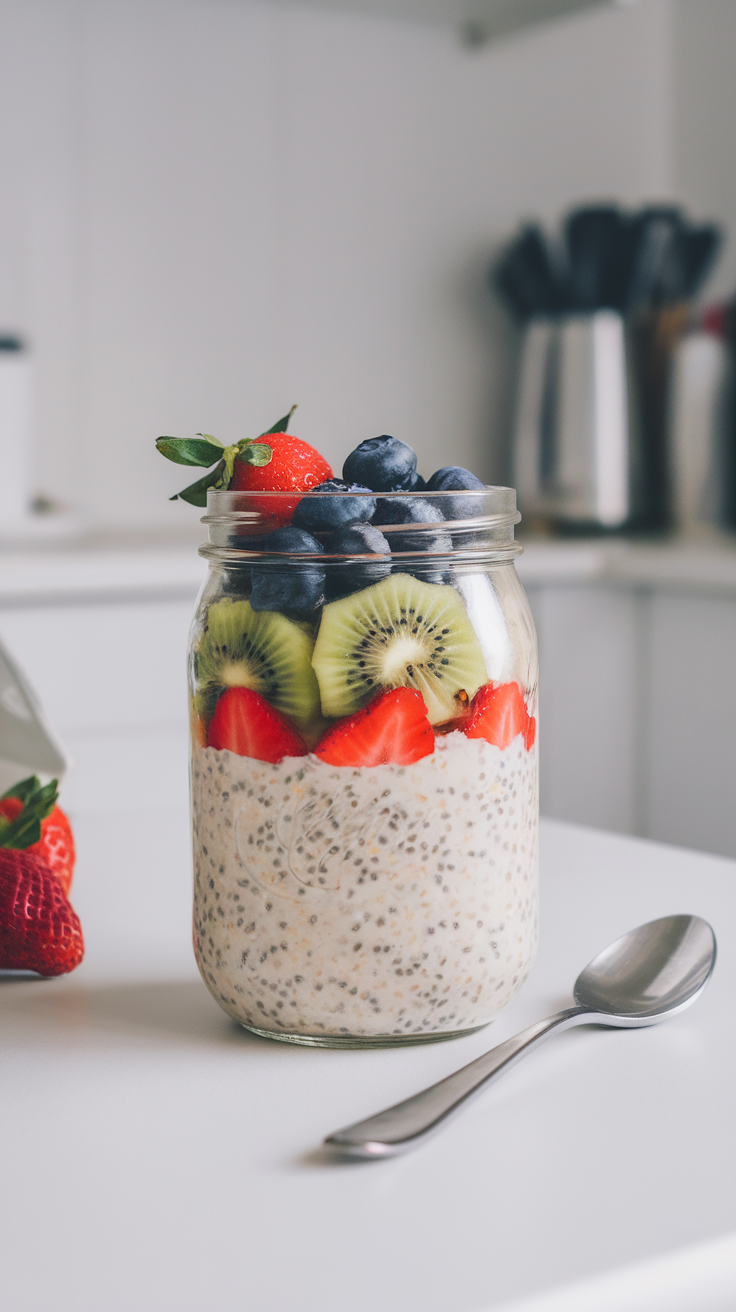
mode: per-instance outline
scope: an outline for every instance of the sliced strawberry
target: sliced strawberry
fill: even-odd
[[[233,687],[222,693],[208,728],[207,745],[218,750],[226,749],[234,753],[275,764],[287,756],[301,756],[308,752],[307,746],[299,735],[277,711],[259,694],[244,687]]]
[[[516,681],[497,686],[484,685],[476,694],[471,704],[470,716],[464,729],[466,736],[473,738],[483,738],[504,751],[519,734],[523,734],[527,750],[532,746],[535,738],[536,722],[528,713],[522,690]]]
[[[359,767],[386,764],[408,765],[434,752],[434,736],[428,719],[424,700],[418,691],[403,686],[380,694],[365,708],[337,722],[324,736],[314,750],[315,755],[330,765]]]
[[[288,433],[265,434],[256,440],[270,446],[273,456],[267,465],[257,466],[236,458],[230,489],[251,492],[267,491],[304,492],[332,478],[333,472],[328,463],[314,447]],[[300,498],[296,497],[253,499],[253,508],[272,519],[274,528],[288,523]]]
[[[79,919],[67,899],[59,879],[39,857],[29,850],[0,849],[0,969],[31,970],[45,976],[54,976],[68,973],[80,963],[84,954],[84,943]]]
[[[67,816],[55,802],[56,784],[43,786],[34,776],[19,783],[0,799],[0,847],[28,850],[42,859],[61,881],[65,894],[69,893],[75,862],[75,847],[71,826]],[[34,842],[28,841],[32,835],[31,826],[35,821],[37,834],[40,822],[40,838]]]

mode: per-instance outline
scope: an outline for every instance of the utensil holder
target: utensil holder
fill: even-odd
[[[565,314],[554,321],[537,319],[528,326],[524,341],[515,441],[516,467],[515,474],[520,504],[527,514],[543,515],[560,524],[620,528],[631,514],[629,463],[629,392],[624,324],[621,315],[608,309],[587,314]]]
[[[523,342],[514,439],[514,472],[522,513],[571,531],[601,531],[661,529],[668,527],[671,514],[671,482],[668,426],[670,377],[673,352],[685,326],[688,307],[678,305],[625,320],[619,312],[606,309],[529,321]]]

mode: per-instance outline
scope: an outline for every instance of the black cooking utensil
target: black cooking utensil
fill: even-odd
[[[490,277],[491,281],[507,304],[518,317],[526,319],[536,315],[554,314],[560,307],[560,290],[546,241],[540,229],[533,224],[522,229],[519,235],[502,253],[491,270]]]
[[[695,297],[705,282],[714,265],[722,245],[723,235],[722,231],[716,224],[706,224],[701,226],[688,228],[683,238],[684,298],[689,300]]]
[[[681,236],[684,226],[682,211],[676,206],[650,206],[641,211],[632,220],[632,235],[631,262],[624,308],[630,313],[656,307],[668,300],[677,299],[682,278],[681,255]]]
[[[568,260],[567,303],[571,310],[591,312],[601,308],[621,309],[625,299],[625,276],[629,226],[618,208],[613,205],[586,206],[571,212],[564,223],[564,236]]]

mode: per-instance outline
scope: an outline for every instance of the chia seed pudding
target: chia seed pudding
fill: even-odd
[[[225,1010],[246,1026],[282,1037],[340,1043],[349,1039],[396,1041],[445,1036],[484,1025],[509,1002],[529,973],[537,947],[537,748],[519,732],[504,750],[487,741],[456,731],[436,736],[434,753],[409,765],[331,766],[311,753],[273,763],[195,743],[192,758],[192,801],[194,840],[194,935],[197,960],[207,986]]]

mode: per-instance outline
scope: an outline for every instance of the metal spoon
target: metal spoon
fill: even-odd
[[[436,1084],[382,1112],[330,1135],[324,1143],[350,1157],[375,1158],[392,1156],[410,1149],[438,1128],[474,1094],[553,1034],[583,1023],[632,1028],[654,1024],[688,1007],[702,992],[712,972],[716,956],[716,940],[710,925],[700,917],[681,915],[661,918],[636,928],[613,943],[590,962],[575,982],[574,998],[577,1005],[533,1025]]]

